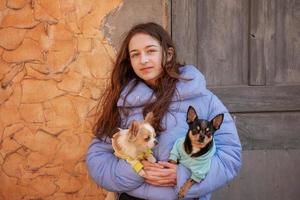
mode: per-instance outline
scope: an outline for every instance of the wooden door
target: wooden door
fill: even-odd
[[[195,64],[204,74],[207,80],[208,86],[224,103],[236,118],[239,134],[243,147],[243,166],[238,176],[226,186],[213,194],[213,199],[247,199],[251,200],[260,199],[284,199],[295,200],[300,198],[300,62],[300,0],[171,0],[171,24],[172,36],[176,44],[180,58],[188,64]]]

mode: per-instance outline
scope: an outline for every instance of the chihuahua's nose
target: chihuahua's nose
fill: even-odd
[[[202,142],[204,141],[205,137],[206,136],[200,135],[199,137],[199,141]]]

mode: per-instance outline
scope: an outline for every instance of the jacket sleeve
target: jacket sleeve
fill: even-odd
[[[187,193],[186,196],[188,198],[203,197],[209,194],[218,188],[224,185],[231,180],[236,176],[241,166],[241,150],[242,150],[235,123],[231,116],[225,107],[222,103],[216,96],[212,95],[209,107],[209,121],[215,116],[220,113],[224,113],[224,119],[222,124],[219,130],[214,135],[216,147],[216,152],[212,159],[211,167],[207,175],[203,181],[199,183],[194,184]],[[191,175],[190,171],[180,164],[177,169],[177,184],[176,191],[177,193],[184,183]]]
[[[95,138],[89,147],[86,158],[86,162],[88,169],[90,175],[98,185],[110,191],[117,192],[123,192],[130,191],[140,186],[144,181],[132,168],[125,160],[119,159],[113,154],[113,150],[110,141],[102,140]]]
[[[138,188],[129,192],[126,193],[128,194],[142,199],[161,200],[173,200],[178,199],[177,195],[175,192],[174,187],[163,187],[150,185],[146,183],[144,183]]]

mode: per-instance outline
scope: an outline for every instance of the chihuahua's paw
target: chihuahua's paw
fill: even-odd
[[[144,177],[146,174],[144,170],[140,170],[138,174],[140,175],[138,176]]]
[[[182,187],[179,192],[178,194],[178,198],[181,199],[183,199],[187,191],[185,187]]]
[[[152,163],[156,163],[157,160],[156,159],[154,156],[149,156],[147,159],[148,161]]]
[[[173,160],[168,160],[168,162],[173,164],[177,164],[177,161]]]

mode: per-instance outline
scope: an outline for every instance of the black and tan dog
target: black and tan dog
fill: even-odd
[[[185,138],[180,138],[176,141],[170,154],[169,162],[174,163],[180,163],[190,169],[192,173],[191,177],[189,178],[181,188],[178,194],[179,198],[183,198],[192,185],[196,182],[200,182],[205,177],[209,170],[211,162],[211,158],[215,152],[215,147],[213,138],[215,131],[219,129],[223,121],[224,114],[219,114],[209,121],[203,119],[199,119],[195,110],[192,106],[189,106],[186,120],[188,124],[189,128]]]

